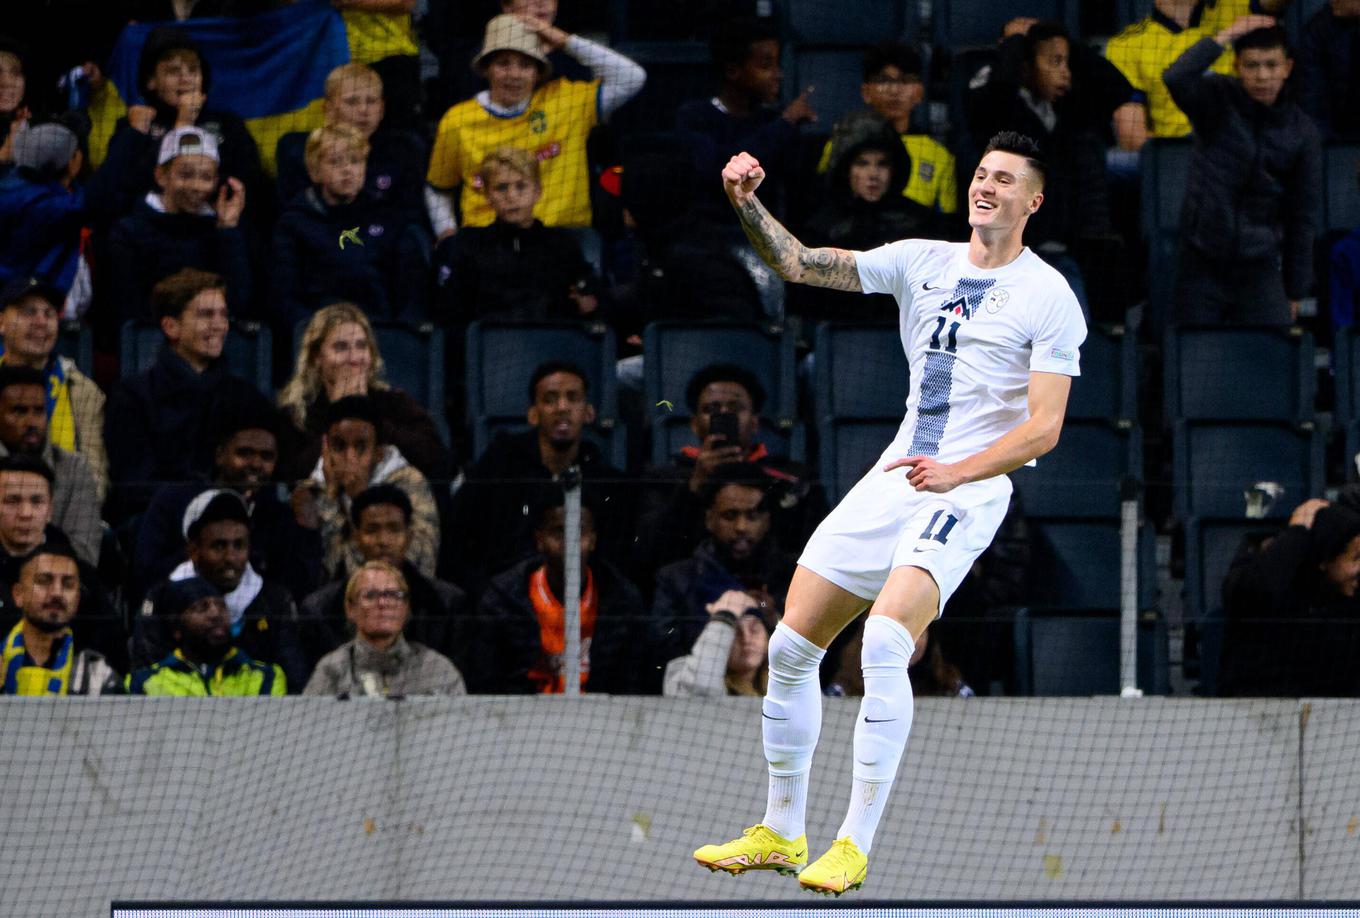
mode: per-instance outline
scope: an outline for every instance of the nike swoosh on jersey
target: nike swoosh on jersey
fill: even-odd
[[[790,718],[786,717],[773,717],[767,714],[762,711],[762,717],[773,720],[780,721],[786,721]]]
[[[893,722],[897,720],[896,718],[886,719],[873,719],[866,717],[863,719],[865,723],[874,723]]]

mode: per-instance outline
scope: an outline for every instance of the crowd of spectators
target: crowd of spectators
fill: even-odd
[[[694,375],[683,394],[693,440],[659,463],[601,442],[591,375],[570,352],[536,366],[523,393],[525,422],[474,455],[461,393],[461,340],[471,320],[581,320],[614,328],[625,358],[640,355],[642,327],[659,319],[787,320],[806,349],[817,321],[893,318],[885,298],[793,288],[776,316],[715,178],[730,154],[750,150],[770,175],[761,197],[809,243],[864,250],[902,237],[966,238],[960,198],[976,148],[1002,129],[1035,136],[1047,156],[1050,186],[1025,241],[1067,277],[1091,318],[1121,321],[1104,294],[1142,256],[1118,211],[1119,156],[1160,137],[1193,137],[1171,322],[1295,323],[1302,299],[1319,294],[1337,325],[1352,324],[1360,297],[1360,227],[1317,259],[1323,142],[1360,138],[1360,2],[1330,0],[1292,45],[1269,2],[1156,0],[1151,14],[1098,45],[1058,22],[1011,18],[974,72],[946,74],[950,50],[891,41],[863,49],[861,109],[825,124],[814,87],[785,85],[786,35],[776,19],[729,15],[707,23],[714,93],[657,114],[674,129],[659,138],[618,128],[614,118],[651,101],[646,68],[603,42],[564,30],[555,0],[500,0],[460,42],[430,31],[452,15],[434,2],[418,30],[412,0],[332,0],[346,27],[351,59],[327,75],[319,127],[282,134],[264,156],[245,117],[215,103],[213,71],[190,27],[198,18],[251,16],[286,4],[269,0],[169,0],[109,4],[80,41],[55,41],[61,1],[1,18],[0,115],[0,694],[270,694],[377,695],[562,692],[566,526],[562,477],[581,475],[581,681],[585,692],[709,695],[760,693],[767,637],[777,622],[799,548],[828,507],[816,471],[780,452],[761,426],[767,386],[749,367],[715,361]],[[1271,544],[1244,549],[1224,591],[1236,616],[1360,619],[1354,600],[1360,520],[1350,509],[1305,505]],[[945,622],[918,646],[921,685],[954,697],[1010,687],[1004,646]],[[436,326],[452,341],[447,418],[389,382],[374,323]],[[1028,536],[1020,503],[954,603],[958,614],[978,621],[1024,599]],[[109,88],[99,63],[124,25],[156,21],[140,52],[137,91],[96,162],[86,95]],[[224,353],[234,324],[249,320],[273,331],[275,392],[233,374]],[[827,691],[855,692],[855,628],[828,654]],[[158,328],[161,349],[145,368],[118,367],[123,335]],[[86,367],[57,352],[63,318],[92,331],[96,359]],[[1296,682],[1263,683],[1247,665],[1225,681],[1234,692],[1313,690]],[[951,81],[960,88],[947,132],[928,114]],[[1353,678],[1327,690],[1358,693]]]

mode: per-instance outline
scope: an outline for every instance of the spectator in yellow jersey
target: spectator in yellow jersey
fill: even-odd
[[[870,48],[864,53],[861,97],[870,110],[886,121],[900,137],[910,159],[910,174],[901,194],[913,202],[941,214],[957,214],[958,200],[955,156],[942,144],[929,135],[911,132],[912,113],[925,97],[921,58],[913,48],[897,42],[884,42]],[[823,150],[817,172],[827,174],[836,155],[835,149],[844,132],[848,131],[857,137],[862,133],[855,120],[863,115],[857,113],[838,123]]]
[[[441,118],[427,177],[427,200],[432,224],[441,239],[453,234],[458,226],[453,211],[453,193],[458,190],[462,222],[469,226],[487,226],[495,220],[493,210],[483,194],[478,168],[488,154],[502,147],[515,147],[529,151],[540,161],[543,195],[533,213],[547,226],[589,226],[591,219],[586,142],[589,131],[637,93],[645,80],[645,71],[628,58],[534,17],[507,15],[496,16],[487,25],[482,51],[473,59],[473,67],[486,78],[490,88],[453,107]],[[560,48],[590,68],[595,77],[592,81],[550,80],[549,52]]]
[[[421,101],[420,59],[412,21],[412,13],[416,6],[416,0],[331,0],[333,6],[340,11],[345,21],[352,62],[369,65],[381,75],[386,107],[386,126],[409,131],[418,127]]]
[[[1149,137],[1170,138],[1187,136],[1191,131],[1190,122],[1172,98],[1162,80],[1162,74],[1180,55],[1202,38],[1211,37],[1241,16],[1251,12],[1279,13],[1289,0],[1155,0],[1154,9],[1149,16],[1130,25],[1108,42],[1105,56],[1123,73],[1135,90],[1135,97],[1116,111],[1114,119],[1119,148],[1126,150],[1139,150]],[[1211,65],[1212,71],[1226,75],[1231,73],[1233,55],[1226,50]]]

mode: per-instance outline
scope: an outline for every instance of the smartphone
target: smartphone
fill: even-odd
[[[719,437],[730,445],[737,445],[739,441],[739,419],[737,414],[732,412],[723,412],[711,416],[709,430],[710,436]]]

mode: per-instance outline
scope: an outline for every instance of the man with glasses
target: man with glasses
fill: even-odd
[[[403,632],[411,613],[409,586],[401,572],[386,561],[370,561],[363,564],[349,579],[345,589],[345,612],[354,629],[355,638],[323,657],[305,688],[303,694],[345,697],[398,697],[412,695],[460,695],[466,692],[462,674],[446,657],[420,643],[406,640]]]

